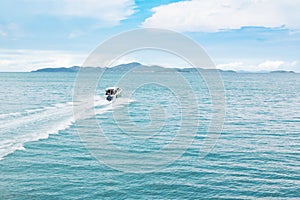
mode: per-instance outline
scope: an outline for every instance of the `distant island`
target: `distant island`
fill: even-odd
[[[227,73],[279,73],[285,73],[283,74],[290,73],[296,73],[293,71],[287,71],[281,70],[266,72],[251,72],[243,71],[225,70],[217,69],[189,68],[167,68],[156,65],[149,66],[140,64],[141,63],[135,62],[131,62],[133,63],[122,64],[109,68],[92,67],[88,67],[86,68],[93,69],[103,69],[114,72],[121,71],[130,71],[128,70],[148,72],[150,71],[153,72],[164,72],[173,71],[191,73],[198,71],[196,70],[205,71],[213,71],[217,70],[218,72]],[[56,68],[44,68],[32,71],[30,72],[77,72],[80,70],[80,66],[74,66],[68,68],[64,67]]]
[[[286,71],[282,70],[278,70],[276,71],[272,71],[269,73],[296,73],[293,71]]]
[[[88,67],[90,69],[103,69],[114,72],[121,71],[127,71],[132,70],[136,72],[140,71],[145,72],[163,72],[174,71],[174,70],[178,72],[191,72],[189,73],[195,72],[198,70],[212,71],[216,70],[220,72],[223,72],[236,73],[236,72],[232,70],[224,71],[226,70],[214,69],[210,69],[182,68],[169,68],[163,67],[156,65],[149,66],[140,64],[141,63],[133,62],[132,63],[122,64],[112,67],[108,68],[92,67]],[[44,68],[32,71],[30,72],[77,72],[81,69],[80,68],[79,66],[75,66],[68,68],[64,67],[58,68]],[[86,70],[88,68],[86,67],[85,67]]]
[[[30,72],[78,72],[80,68],[79,66],[74,66],[69,68],[64,67],[58,68],[44,68],[33,71]]]

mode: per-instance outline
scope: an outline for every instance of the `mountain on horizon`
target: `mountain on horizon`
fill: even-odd
[[[44,68],[32,71],[30,72],[75,72],[79,71],[80,67],[78,66],[74,66],[69,68],[64,67],[56,68]]]
[[[228,73],[296,73],[293,71],[287,71],[281,70],[265,72],[254,72],[238,71],[230,70],[212,69],[208,69],[198,68],[200,69],[192,68],[168,68],[157,65],[151,65],[151,66],[140,64],[142,63],[134,62],[130,62],[132,63],[121,64],[111,67],[99,68],[101,67],[86,67],[91,70],[96,69],[103,69],[114,72],[122,72],[131,71],[131,70],[135,72],[163,72],[174,71],[174,70],[178,72],[188,72],[190,73],[197,72],[197,70],[204,71],[211,71],[216,70],[223,73],[225,72]],[[64,67],[56,68],[44,68],[32,71],[30,72],[77,72],[79,71],[81,67],[79,66],[75,66],[68,68]]]

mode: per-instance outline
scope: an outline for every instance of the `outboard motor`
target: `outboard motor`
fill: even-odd
[[[108,95],[106,98],[107,101],[110,101],[114,98],[112,96]]]

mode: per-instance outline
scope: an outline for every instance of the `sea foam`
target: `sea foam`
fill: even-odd
[[[6,114],[6,118],[2,115],[1,123],[0,128],[0,160],[7,155],[12,153],[17,150],[25,150],[24,144],[28,142],[37,141],[41,139],[47,139],[50,134],[57,134],[61,130],[68,128],[74,122],[73,118],[72,105],[69,101],[68,103],[58,104],[53,106],[35,109],[28,111],[21,112],[16,115],[16,113]]]
[[[18,150],[25,150],[24,144],[26,143],[48,138],[50,134],[58,134],[59,132],[68,128],[74,123],[73,110],[73,102],[66,102],[57,104],[47,107],[28,110],[21,112],[9,113],[0,115],[1,124],[0,125],[0,160],[6,156]],[[94,105],[90,105],[88,109],[94,109],[96,115],[100,115],[111,110],[116,107],[123,106],[131,101],[128,99],[119,99],[113,103],[108,102],[103,98],[96,96],[94,101]]]

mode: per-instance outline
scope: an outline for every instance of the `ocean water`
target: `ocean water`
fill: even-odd
[[[95,117],[82,119],[83,123],[77,122],[73,115],[73,94],[77,73],[0,73],[0,199],[188,199],[223,198],[252,199],[263,198],[280,199],[287,198],[300,199],[300,74],[247,74],[221,73],[226,95],[226,113],[223,130],[214,147],[206,157],[201,157],[201,143],[204,139],[213,115],[210,94],[203,80],[192,73],[181,73],[189,83],[197,100],[198,112],[189,109],[188,104],[181,104],[175,92],[162,85],[148,81],[148,84],[141,85],[128,96],[124,90],[124,95],[111,105],[103,99],[104,88],[113,85],[121,76],[115,73],[105,73],[94,93],[94,102],[92,106]],[[130,85],[150,77],[154,80],[171,80],[167,83],[181,90],[181,82],[172,82],[172,73],[132,73]],[[100,151],[93,152],[83,141],[80,132],[97,133],[100,129],[112,145],[105,145],[96,140]],[[179,140],[189,142],[192,136],[192,140],[187,148],[183,148],[181,142],[171,154],[160,151],[165,145],[175,142],[176,132],[183,128],[187,133]],[[182,115],[187,109],[189,122],[183,127]],[[149,170],[146,166],[149,162],[159,167]],[[88,126],[92,120],[96,120],[98,127]],[[188,92],[185,100],[192,99]],[[196,128],[195,136],[189,133]],[[196,118],[200,124],[192,124]],[[116,153],[117,149],[121,149],[123,153]]]

